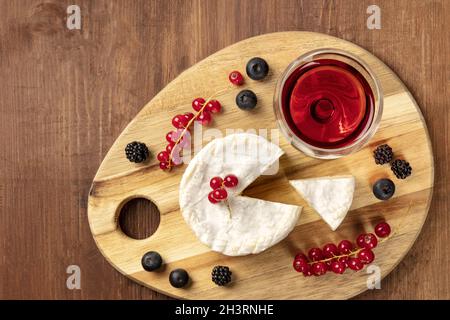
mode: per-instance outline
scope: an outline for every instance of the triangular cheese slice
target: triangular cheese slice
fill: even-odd
[[[199,239],[213,250],[232,256],[255,254],[263,251],[284,239],[295,226],[302,207],[272,202],[246,197],[239,195],[243,190],[262,174],[273,168],[283,152],[280,148],[262,137],[252,134],[243,133],[230,135],[224,138],[216,139],[212,141],[201,150],[190,162],[181,180],[179,197],[180,207],[183,217]],[[223,177],[228,174],[235,174],[239,180],[238,187],[227,189],[228,193],[227,203],[223,202],[215,204],[210,203],[207,197],[211,189],[209,183],[210,179],[215,176]]]
[[[325,177],[297,180],[291,180],[290,183],[297,191],[331,228],[333,231],[336,230],[343,220],[351,206],[355,187],[355,180],[353,176],[336,176],[332,177]]]

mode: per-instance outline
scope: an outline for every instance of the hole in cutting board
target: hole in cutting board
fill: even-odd
[[[149,237],[158,229],[160,222],[160,212],[155,204],[149,200],[144,198],[134,198],[123,205],[119,215],[119,225],[122,231],[128,236],[134,239],[144,239]]]

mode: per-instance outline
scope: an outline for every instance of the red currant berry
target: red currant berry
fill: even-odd
[[[175,128],[185,128],[187,126],[188,122],[184,115],[177,115],[173,117],[172,122],[172,123]]]
[[[158,161],[163,162],[167,162],[169,159],[169,153],[166,151],[160,151],[162,152],[158,153],[157,157]]]
[[[201,123],[203,125],[209,125],[212,119],[210,112],[209,112],[205,110],[200,114],[199,114],[197,118],[196,117],[196,121]]]
[[[322,250],[324,258],[331,258],[339,255],[339,251],[336,245],[332,243],[329,243],[324,246]]]
[[[364,264],[368,264],[372,263],[375,257],[375,256],[372,250],[365,248],[358,252],[357,256],[361,261]]]
[[[171,131],[167,133],[166,136],[166,141],[169,142],[174,142],[173,136],[174,137],[176,133],[173,131]]]
[[[190,112],[187,112],[183,115],[188,122],[194,117],[194,114]]]
[[[308,262],[308,259],[306,255],[302,253],[298,253],[294,258],[294,260],[303,260],[307,262]]]
[[[202,98],[197,98],[192,101],[192,108],[196,111],[200,111],[200,110],[203,106],[205,102],[206,101]]]
[[[363,264],[360,259],[356,258],[350,258],[347,264],[350,269],[356,271],[358,271],[362,269],[364,265]]]
[[[212,100],[208,102],[205,108],[208,111],[212,113],[219,113],[221,110],[221,104],[216,100]]]
[[[312,265],[312,271],[315,276],[319,276],[324,275],[327,271],[327,267],[325,263],[323,262],[317,262]]]
[[[391,231],[390,225],[389,224],[385,222],[380,222],[382,223],[378,223],[375,227],[375,233],[378,237],[383,238],[387,237],[390,235]]]
[[[332,261],[331,264],[331,271],[332,271],[337,274],[343,274],[345,272],[346,268],[346,264],[340,261]]]
[[[375,235],[371,233],[366,233],[368,234],[363,234],[359,235],[356,241],[358,246],[361,248],[366,248],[371,249],[376,247],[378,242],[376,237]]]
[[[349,258],[348,256],[345,256],[341,257],[337,260],[342,263],[343,263],[346,267],[349,259]]]
[[[224,200],[227,198],[228,194],[226,190],[222,188],[217,189],[213,190],[213,197],[219,201]]]
[[[307,261],[300,259],[295,259],[293,263],[293,265],[294,269],[298,272],[304,272],[308,270],[309,269],[309,265]]]
[[[221,177],[213,177],[210,181],[210,185],[213,190],[223,187],[222,186],[223,181]]]
[[[213,191],[211,191],[208,195],[208,200],[213,204],[215,204],[219,202],[219,201],[214,198]]]
[[[343,240],[338,244],[338,248],[339,252],[342,256],[344,254],[348,254],[352,251],[353,247],[353,244],[348,240]]]
[[[242,75],[239,71],[232,71],[229,75],[229,81],[235,85],[237,85],[239,86],[243,84],[244,80],[244,79]]]
[[[321,249],[319,248],[313,248],[309,250],[308,254],[309,258],[313,261],[318,261],[323,259],[323,254]]]
[[[159,169],[165,170],[169,169],[169,163],[167,162],[160,162],[159,167],[161,168]]]
[[[306,268],[307,270],[303,272],[303,275],[306,277],[312,276],[313,275],[311,266],[309,264],[307,268]]]
[[[175,143],[173,142],[171,142],[166,146],[166,150],[169,155],[170,155],[175,145]]]
[[[229,188],[236,187],[238,184],[238,179],[235,175],[231,174],[225,176],[224,181],[224,185]]]

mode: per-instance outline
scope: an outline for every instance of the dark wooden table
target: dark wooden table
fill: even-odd
[[[428,126],[434,150],[436,175],[434,195],[427,221],[416,243],[403,261],[382,283],[382,289],[363,293],[358,299],[450,299],[449,256],[450,228],[449,209],[450,75],[450,31],[448,24],[450,1],[361,1],[357,0],[325,1],[310,0],[298,1],[169,0],[153,1],[95,1],[81,0],[11,1],[1,0],[0,8],[0,298],[125,299],[160,299],[165,297],[127,279],[112,268],[96,248],[87,223],[86,204],[90,184],[102,159],[118,135],[146,102],[185,69],[218,50],[244,38],[275,31],[300,30],[322,32],[351,41],[367,49],[383,60],[401,77],[420,105]],[[144,223],[156,228],[158,216],[147,214],[153,210],[140,202],[129,206],[124,226],[139,233]],[[81,7],[82,30],[66,29],[67,6],[75,3]],[[366,8],[375,3],[381,8],[381,30],[368,30]],[[68,265],[79,265],[81,272],[81,290],[69,290],[66,286]]]

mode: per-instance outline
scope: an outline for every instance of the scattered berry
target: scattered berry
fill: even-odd
[[[375,227],[375,233],[378,237],[383,238],[387,237],[390,235],[391,231],[390,225],[389,224],[385,222],[380,222],[382,223],[378,223]]]
[[[223,286],[231,282],[231,277],[232,273],[227,266],[215,266],[212,271],[212,281],[219,286]]]
[[[337,274],[342,274],[345,272],[346,268],[346,263],[342,262],[338,260],[334,260],[336,261],[332,261],[330,265],[331,269],[331,271]]]
[[[149,154],[149,150],[145,144],[137,141],[135,141],[128,144],[127,145],[125,149],[125,153],[127,158],[130,162],[140,163],[144,161],[148,158]]]
[[[353,244],[348,240],[343,240],[338,244],[338,248],[339,252],[341,255],[348,254],[352,251],[353,247]]]
[[[221,201],[226,199],[228,195],[227,191],[224,188],[221,188],[213,190],[213,197],[217,200]]]
[[[364,266],[360,259],[356,258],[350,258],[347,263],[348,267],[353,270],[356,271],[357,271],[361,270]]]
[[[200,123],[205,126],[209,125],[212,119],[211,115],[209,111],[203,110],[196,119],[195,121],[199,122]]]
[[[368,233],[366,234],[362,234],[358,236],[356,240],[357,244],[360,248],[364,248],[371,249],[375,248],[377,245],[378,241],[376,237],[373,233]]]
[[[318,261],[323,259],[323,254],[321,249],[319,248],[311,248],[308,253],[308,257],[313,261]]]
[[[312,265],[312,273],[316,276],[324,275],[327,271],[327,265],[323,262],[317,262]]]
[[[141,261],[142,267],[147,271],[151,271],[149,272],[156,270],[161,267],[162,263],[162,259],[160,255],[160,254],[154,251],[150,251],[146,253],[142,257]]]
[[[210,181],[210,185],[213,190],[217,189],[222,187],[223,179],[220,177],[213,177]]]
[[[244,83],[244,79],[242,75],[239,71],[232,71],[229,75],[229,81],[235,85],[239,86],[243,84]]]
[[[409,176],[410,176],[412,172],[412,168],[408,162],[404,160],[400,160],[398,159],[393,161],[391,165],[391,169],[395,175],[398,179],[404,179]]]
[[[216,100],[210,100],[207,104],[205,108],[208,111],[212,113],[219,113],[221,110],[221,104]]]
[[[224,186],[229,187],[227,188],[232,188],[237,186],[238,184],[238,179],[235,175],[231,174],[230,174],[226,176],[225,177],[223,181]]]
[[[394,195],[395,191],[395,185],[393,181],[389,179],[381,179],[377,181],[376,181],[374,185],[373,186],[373,192],[374,196],[380,200],[387,200],[391,198]]]
[[[197,98],[192,101],[192,108],[196,111],[198,112],[203,106],[205,102],[205,99],[201,98]]]
[[[336,245],[332,243],[329,243],[324,246],[322,250],[324,258],[331,258],[339,255],[339,251]]]
[[[236,97],[236,103],[239,108],[243,110],[251,110],[255,108],[257,104],[257,99],[256,95],[253,91],[249,90],[241,90]]]
[[[170,273],[169,277],[169,281],[172,286],[176,288],[181,288],[185,286],[189,281],[189,276],[185,269],[175,269]]]
[[[249,77],[254,80],[260,80],[264,79],[267,75],[269,71],[269,67],[267,63],[264,59],[257,57],[256,57],[249,60],[246,66],[246,72]]]
[[[215,204],[219,202],[218,200],[214,198],[214,194],[212,193],[215,191],[211,191],[208,195],[208,200],[213,204]]]
[[[359,258],[363,264],[368,264],[372,263],[375,257],[375,256],[372,250],[365,248],[358,252],[357,256],[358,260]]]
[[[381,165],[391,162],[393,158],[393,153],[392,149],[389,145],[385,144],[378,146],[374,152],[375,163]]]

